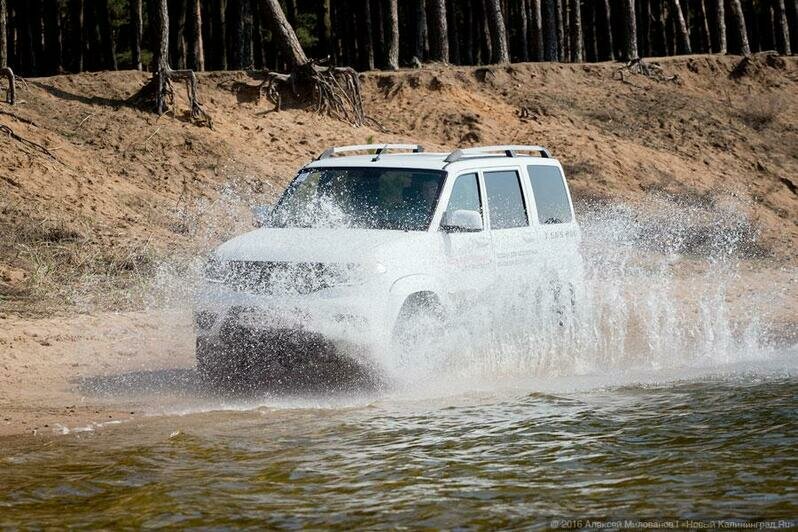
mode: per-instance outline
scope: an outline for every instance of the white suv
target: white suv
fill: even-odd
[[[427,153],[417,145],[381,144],[330,148],[301,170],[258,228],[220,245],[210,258],[196,304],[197,357],[200,374],[217,380],[258,374],[260,378],[274,378],[278,371],[300,366],[319,369],[326,362],[368,364],[368,350],[414,341],[408,332],[422,324],[439,324],[497,293],[541,279],[571,279],[581,275],[580,234],[561,164],[543,147],[506,145],[461,149],[448,153]],[[422,337],[436,332],[422,325]],[[574,285],[568,281],[569,297],[573,301]]]

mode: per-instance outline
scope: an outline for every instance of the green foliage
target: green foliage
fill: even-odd
[[[319,41],[319,37],[314,34],[317,22],[317,16],[314,14],[302,13],[298,15],[297,26],[295,30],[300,43],[305,50],[315,47]]]

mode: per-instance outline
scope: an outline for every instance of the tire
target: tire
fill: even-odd
[[[201,384],[218,388],[231,379],[230,367],[229,364],[225,364],[226,360],[225,353],[227,350],[217,343],[204,338],[197,338],[196,343],[196,367],[198,377]]]
[[[443,307],[433,294],[421,293],[408,297],[401,309],[393,331],[393,347],[399,353],[417,352],[429,349],[440,341],[445,330],[445,313]]]

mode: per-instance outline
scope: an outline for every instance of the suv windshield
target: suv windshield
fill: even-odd
[[[358,167],[354,168],[312,168],[301,171],[286,191],[272,212],[270,225],[274,227],[342,227],[417,231],[426,230],[429,226],[445,176],[445,171],[426,170]]]

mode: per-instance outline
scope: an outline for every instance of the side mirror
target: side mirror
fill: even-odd
[[[468,210],[445,211],[440,228],[447,232],[479,232],[483,230],[482,216],[479,212]]]
[[[268,205],[260,205],[258,206],[253,206],[251,210],[253,217],[253,227],[263,227],[267,225],[270,219],[272,207]]]

